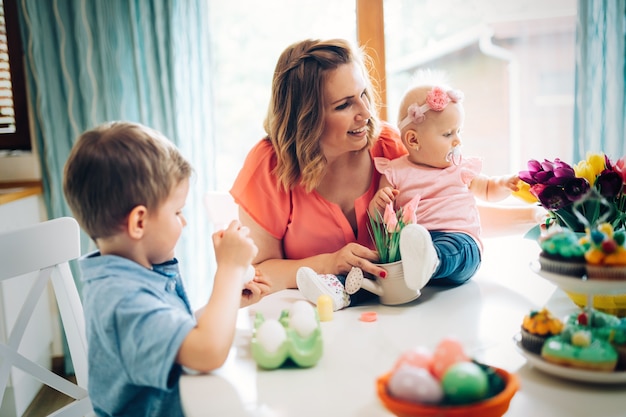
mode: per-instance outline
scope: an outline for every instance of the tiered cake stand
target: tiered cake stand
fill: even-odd
[[[626,293],[626,281],[606,281],[595,279],[590,281],[585,275],[581,278],[547,272],[541,269],[538,260],[531,263],[530,268],[533,272],[551,282],[564,291],[585,294],[588,296],[587,306],[593,306],[593,297],[596,295],[609,295],[622,294]],[[515,339],[517,349],[527,360],[532,365],[543,372],[567,379],[590,383],[613,384],[626,384],[626,371],[602,372],[574,368],[553,364],[542,359],[540,355],[529,352],[522,347],[519,334]]]

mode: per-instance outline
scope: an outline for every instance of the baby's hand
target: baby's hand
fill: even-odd
[[[513,176],[505,177],[503,178],[502,185],[514,192],[519,191],[519,187],[518,185],[519,181],[519,177],[516,175],[511,175]]]
[[[370,201],[369,210],[370,216],[376,219],[382,219],[385,211],[385,207],[389,204],[393,202],[398,194],[399,194],[399,190],[395,189],[391,187],[383,187],[377,191],[371,202]]]

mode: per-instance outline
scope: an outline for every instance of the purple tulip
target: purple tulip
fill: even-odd
[[[623,182],[621,176],[617,172],[610,170],[605,170],[597,177],[596,181],[595,186],[603,197],[611,199],[617,197],[622,190]]]
[[[562,188],[567,198],[571,202],[577,201],[584,196],[590,189],[590,185],[586,179],[582,178],[575,177],[573,178],[569,178],[564,184]]]
[[[547,185],[537,196],[543,207],[549,210],[557,210],[572,203],[563,189],[563,188],[557,186]]]
[[[530,160],[527,165],[529,170],[519,172],[520,179],[530,185],[540,184],[549,185],[560,185],[564,184],[564,180],[575,178],[575,173],[572,167],[558,158],[552,161],[546,159],[542,162],[535,160]]]
[[[521,180],[532,186],[539,182],[534,178],[538,172],[544,172],[541,164],[538,160],[530,159],[527,164],[528,170],[524,171],[520,171],[518,175]]]
[[[554,165],[553,167],[553,162],[546,159],[544,159],[544,161],[540,164],[543,171],[553,171]]]
[[[554,171],[550,170],[551,171],[540,171],[536,173],[535,173],[534,177],[536,182],[542,184],[548,185],[554,178]]]
[[[554,169],[553,169],[555,177],[564,178],[575,178],[575,172],[572,166],[563,161],[558,158],[556,158],[554,162]]]
[[[538,199],[540,198],[538,197],[541,193],[547,186],[543,184],[536,184],[529,187],[531,188],[529,189],[530,193],[536,197]]]

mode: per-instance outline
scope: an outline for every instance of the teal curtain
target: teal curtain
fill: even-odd
[[[45,201],[50,219],[71,214],[62,194],[62,177],[63,167],[73,143],[81,132],[106,121],[123,120],[139,122],[159,130],[176,143],[196,169],[185,211],[188,223],[176,251],[191,300],[197,308],[201,300],[206,300],[210,291],[211,249],[210,229],[203,205],[203,194],[210,189],[214,189],[215,153],[212,136],[209,43],[206,0],[19,0],[20,24],[25,51],[25,63],[31,111],[34,120],[32,130],[40,158]],[[95,249],[88,238],[83,236],[83,253]]]
[[[575,103],[574,126],[574,160],[583,159],[588,151],[604,152],[615,161],[626,154],[626,103],[624,94],[626,73],[625,59],[626,51],[626,2],[622,0],[578,0],[578,10]]]

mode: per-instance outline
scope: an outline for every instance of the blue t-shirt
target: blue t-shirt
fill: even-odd
[[[88,347],[89,383],[88,390],[97,416],[183,416],[178,383],[183,368],[174,361],[184,339],[196,324],[189,302],[184,290],[176,259],[160,265],[154,265],[152,271],[128,259],[113,255],[101,256],[98,251],[78,260],[84,282],[83,299]]]

